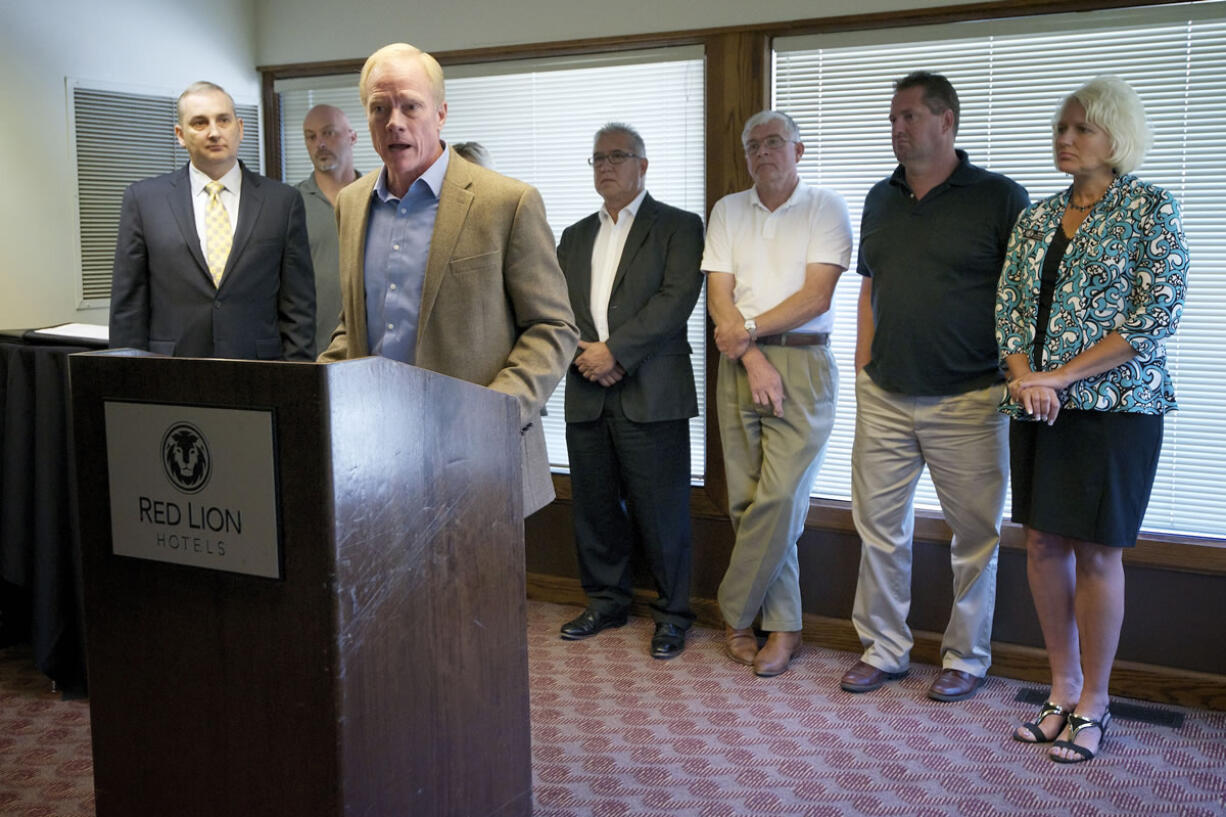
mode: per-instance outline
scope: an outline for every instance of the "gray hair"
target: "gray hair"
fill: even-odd
[[[489,152],[484,146],[477,142],[473,141],[459,142],[452,144],[452,148],[462,157],[483,167],[492,168],[492,159]]]
[[[188,96],[201,93],[217,92],[226,96],[230,103],[231,108],[231,112],[236,114],[236,107],[232,96],[222,87],[214,83],[206,81],[197,81],[188,86],[180,95],[176,102],[176,110],[178,122],[183,125],[183,111],[182,104],[184,99]]]
[[[1140,165],[1152,144],[1152,134],[1142,101],[1134,89],[1117,76],[1103,75],[1095,78],[1073,92],[1064,99],[1056,113],[1056,119],[1069,102],[1075,100],[1084,108],[1086,120],[1105,131],[1111,137],[1112,151],[1109,159],[1116,174],[1128,174]]]
[[[627,124],[619,122],[609,122],[600,128],[593,137],[593,144],[599,141],[602,136],[618,133],[625,135],[630,139],[632,149],[636,156],[646,158],[645,144],[641,136],[636,129]]]
[[[799,128],[794,120],[786,113],[776,110],[763,110],[750,117],[745,124],[741,136],[742,145],[748,142],[751,131],[756,128],[774,121],[782,122],[788,130],[789,139],[795,142],[801,141]]]

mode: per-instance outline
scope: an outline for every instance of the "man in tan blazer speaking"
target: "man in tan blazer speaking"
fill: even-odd
[[[525,516],[546,505],[554,496],[540,417],[541,410],[572,359],[578,335],[540,194],[534,188],[463,160],[441,141],[440,132],[446,118],[442,67],[428,54],[401,42],[381,48],[369,57],[360,74],[359,91],[367,115],[373,144],[385,166],[341,190],[336,203],[340,249],[342,316],[321,363],[378,354],[488,387],[515,397],[519,405],[523,461]]]

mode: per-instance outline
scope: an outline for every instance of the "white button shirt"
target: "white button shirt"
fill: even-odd
[[[598,212],[601,224],[593,246],[591,265],[590,307],[599,341],[604,342],[609,338],[608,319],[608,308],[614,281],[628,235],[638,210],[646,194],[645,188],[630,203],[620,210],[616,223],[603,204]]]
[[[208,202],[210,197],[204,188],[213,179],[189,163],[189,173],[195,224],[202,251],[207,254],[207,239],[206,214]],[[236,161],[232,168],[219,179],[224,186],[218,195],[229,217],[232,236],[236,229],[240,202],[242,176],[240,164]]]

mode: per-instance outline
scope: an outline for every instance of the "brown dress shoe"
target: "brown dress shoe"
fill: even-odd
[[[843,690],[854,693],[861,693],[875,690],[887,682],[903,677],[907,671],[895,672],[887,672],[860,660],[847,671],[841,678],[840,685]]]
[[[985,678],[962,671],[947,668],[942,670],[933,682],[928,691],[928,697],[935,700],[947,702],[961,701],[972,697],[984,682]]]
[[[765,645],[757,654],[752,663],[755,674],[761,677],[773,677],[781,674],[788,669],[791,659],[802,643],[802,631],[777,631],[770,633]]]
[[[725,652],[734,662],[748,666],[753,665],[755,657],[758,653],[758,643],[757,638],[752,628],[736,629],[726,624],[725,639]]]

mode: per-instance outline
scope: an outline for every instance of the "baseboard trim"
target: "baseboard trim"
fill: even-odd
[[[1116,661],[1112,673],[1111,694],[1153,702],[1222,711],[1226,711],[1226,676],[1134,662]],[[1039,648],[994,641],[992,674],[1045,686],[1051,682],[1045,651]],[[804,638],[817,646],[847,652],[850,663],[862,648],[850,620],[804,614]],[[527,573],[527,594],[530,599],[562,604],[585,605],[586,598],[577,579],[538,573]],[[932,664],[940,664],[940,634],[915,630],[914,660]],[[695,599],[691,602],[699,624],[715,628],[723,627],[723,620],[714,599]],[[636,589],[631,614],[645,616],[650,614],[649,602],[654,596],[649,592]]]

